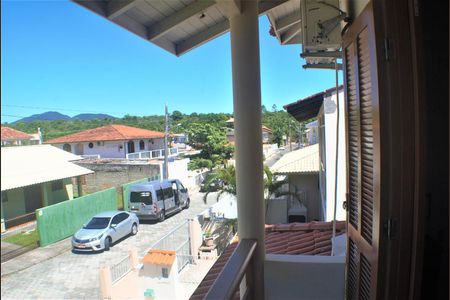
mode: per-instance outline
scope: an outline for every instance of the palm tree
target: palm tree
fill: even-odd
[[[218,202],[220,197],[223,193],[227,193],[236,196],[236,181],[235,168],[233,165],[229,165],[214,171],[205,183],[205,188],[206,192],[203,198],[205,205],[207,201],[207,197],[211,191],[210,187],[214,184],[219,184],[219,192],[217,195],[217,200]]]
[[[236,188],[236,175],[234,166],[230,165],[219,169],[213,173],[213,175],[209,177],[205,185],[206,192],[203,198],[205,205],[207,201],[207,197],[209,194],[212,183],[219,184],[219,191],[216,200],[219,201],[220,197],[223,193],[227,193],[236,196],[237,191]],[[287,191],[282,191],[281,188],[283,185],[288,183],[287,179],[282,179],[277,175],[272,173],[269,167],[265,165],[264,168],[264,172],[265,176],[264,181],[265,199],[266,212],[267,212],[269,200],[274,196],[277,197],[285,195],[291,195],[295,197],[300,201],[295,193]]]

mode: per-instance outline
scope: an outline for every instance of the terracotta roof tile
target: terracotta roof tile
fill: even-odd
[[[132,139],[163,138],[165,133],[154,131],[133,127],[122,125],[115,124],[113,125],[109,125],[92,129],[85,130],[74,134],[69,135],[46,141],[46,143],[56,144],[60,143],[81,142],[106,141],[128,140]]]
[[[174,263],[176,256],[176,251],[164,250],[151,250],[144,256],[143,260],[143,264],[152,264],[170,266]]]
[[[266,234],[265,238],[266,254],[307,255],[330,256],[332,246],[331,242],[333,222],[311,222],[309,223],[294,223],[288,224],[266,225],[265,228]],[[206,295],[239,243],[235,242],[230,244],[212,267],[190,298],[192,300],[203,299]],[[346,233],[346,221],[336,221],[336,236]]]
[[[1,140],[5,140],[24,139],[29,139],[33,138],[33,136],[29,134],[22,132],[18,130],[13,129],[9,127],[1,126]]]

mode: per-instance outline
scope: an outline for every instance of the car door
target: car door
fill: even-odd
[[[110,229],[110,235],[113,241],[114,242],[118,240],[121,236],[119,231],[120,215],[119,213],[112,218],[111,225],[111,227],[115,225],[115,227]]]
[[[127,235],[131,232],[131,227],[129,215],[126,213],[124,212],[119,214],[119,223],[117,226],[120,237],[121,238]]]

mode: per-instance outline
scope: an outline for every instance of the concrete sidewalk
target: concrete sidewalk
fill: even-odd
[[[55,257],[62,253],[66,252],[71,249],[71,237],[70,237],[49,246],[37,248],[21,255],[15,259],[11,259],[5,262],[1,263],[1,277],[21,271],[47,260]]]

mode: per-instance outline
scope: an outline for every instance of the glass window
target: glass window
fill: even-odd
[[[114,216],[111,222],[111,224],[116,224],[116,225],[120,223],[121,219],[120,218],[120,214],[115,216]]]
[[[178,188],[180,191],[185,189],[181,182],[177,182],[178,186]]]
[[[83,228],[87,229],[103,229],[107,227],[109,223],[110,219],[109,217],[94,217],[96,218],[92,218],[90,222]]]
[[[168,278],[169,276],[168,268],[162,268],[162,277],[164,278]]]
[[[156,193],[158,201],[164,200],[163,190],[162,189],[158,189],[157,191],[156,189]]]
[[[121,213],[120,215],[119,213],[119,222],[123,222],[125,220],[129,217],[129,214],[125,213]]]
[[[144,150],[145,148],[145,144],[143,140],[140,140],[139,142],[139,146],[140,150]]]
[[[130,197],[130,202],[135,203],[143,203],[146,205],[151,205],[152,203],[152,195],[150,191],[145,191],[143,192],[131,192]]]
[[[166,188],[163,190],[164,194],[164,198],[167,199],[173,197],[173,191],[171,187],[167,188]]]

